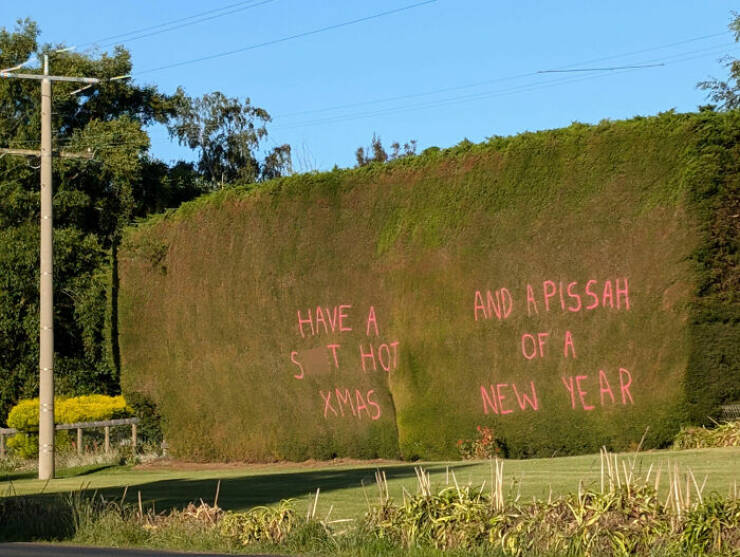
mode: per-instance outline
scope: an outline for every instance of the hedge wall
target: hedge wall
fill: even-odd
[[[205,197],[128,230],[120,255],[119,327],[123,386],[158,403],[169,444],[183,458],[260,460],[347,457],[454,458],[457,439],[474,437],[477,425],[490,425],[511,456],[551,455],[630,447],[638,442],[649,425],[646,446],[665,445],[683,422],[706,419],[722,402],[740,399],[737,248],[738,208],[738,115],[706,112],[583,125],[437,150],[389,164],[284,178],[258,188],[229,190]]]

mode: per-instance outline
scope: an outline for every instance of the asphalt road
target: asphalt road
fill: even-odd
[[[0,543],[0,557],[123,557],[144,557],[148,556],[175,557],[192,557],[196,556],[219,557],[227,557],[227,554],[203,553],[188,553],[135,549],[125,549],[103,548],[60,545],[24,543]],[[253,554],[251,557],[260,557]]]

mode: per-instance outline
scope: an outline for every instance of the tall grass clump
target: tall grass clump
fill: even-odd
[[[297,513],[294,500],[285,500],[272,507],[256,507],[244,512],[225,511],[218,506],[217,498],[211,506],[202,500],[197,504],[190,503],[183,509],[157,513],[153,507],[146,509],[142,506],[140,492],[137,504],[124,503],[125,491],[120,501],[108,500],[99,496],[75,496],[69,500],[74,518],[74,541],[78,543],[120,547],[129,546],[206,551],[252,551],[260,547],[268,551],[279,546],[282,551],[322,551],[337,546],[331,542],[330,525],[315,516],[315,501],[312,510],[304,517]]]
[[[561,497],[524,502],[516,495],[508,499],[503,498],[503,462],[492,463],[492,488],[459,485],[453,473],[453,484],[435,493],[422,469],[417,470],[419,485],[417,494],[404,493],[403,501],[396,503],[390,499],[383,476],[378,477],[379,502],[370,508],[365,519],[368,530],[377,538],[407,548],[455,549],[469,551],[497,550],[508,556],[539,555],[619,556],[626,555],[691,555],[728,554],[740,547],[740,502],[735,491],[725,498],[715,494],[706,497],[703,488],[690,470],[680,471],[676,465],[649,469],[645,475],[639,475],[635,469],[636,460],[622,460],[603,449],[601,456],[602,473],[599,486],[579,486],[577,492]]]

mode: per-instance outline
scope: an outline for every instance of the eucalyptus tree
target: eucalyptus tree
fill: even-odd
[[[272,119],[265,109],[252,105],[249,98],[242,101],[235,97],[231,98],[218,91],[194,98],[189,97],[179,88],[176,95],[177,103],[177,114],[169,128],[171,136],[177,139],[179,143],[197,151],[197,168],[205,180],[215,188],[220,188],[227,184],[248,184],[275,178],[291,171],[291,152],[289,144],[279,145],[265,151],[264,144],[268,134],[266,126]]]

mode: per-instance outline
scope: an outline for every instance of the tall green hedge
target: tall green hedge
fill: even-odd
[[[437,150],[389,164],[280,179],[258,189],[229,190],[210,195],[128,230],[120,255],[119,326],[123,388],[156,402],[164,420],[165,435],[176,453],[190,459],[291,459],[349,457],[443,458],[455,456],[457,439],[474,437],[477,425],[489,425],[511,456],[551,455],[630,447],[645,435],[646,446],[665,445],[682,423],[706,419],[723,402],[740,398],[737,279],[738,115],[706,112],[583,125]]]

